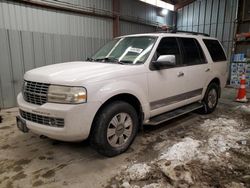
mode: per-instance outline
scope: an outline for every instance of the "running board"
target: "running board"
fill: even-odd
[[[198,103],[193,103],[189,105],[179,108],[163,114],[156,116],[152,118],[146,123],[144,124],[149,125],[157,125],[165,122],[180,116],[191,112],[195,110],[199,109],[203,107],[203,105],[204,104],[196,102]]]

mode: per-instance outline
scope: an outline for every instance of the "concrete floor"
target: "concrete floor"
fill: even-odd
[[[83,188],[114,187],[132,187],[136,188],[141,187],[205,187],[250,187],[250,123],[249,112],[245,110],[247,104],[237,103],[233,102],[236,92],[234,89],[227,88],[223,90],[223,94],[217,109],[213,114],[207,115],[200,115],[196,113],[191,113],[156,127],[145,127],[144,132],[140,132],[135,141],[127,152],[119,156],[112,158],[107,158],[100,155],[93,150],[86,141],[81,143],[68,143],[55,141],[47,138],[42,138],[32,133],[24,134],[17,130],[15,123],[15,117],[17,114],[17,108],[3,110],[0,115],[4,118],[0,126],[0,187],[79,187]],[[214,120],[222,118],[239,122],[240,128],[236,128],[243,137],[239,137],[237,143],[242,141],[242,144],[232,145],[232,138],[227,144],[226,151],[214,154],[217,159],[210,160],[210,156],[204,148],[211,135],[201,129],[206,119]],[[203,156],[208,156],[209,160],[205,163],[199,158],[192,157],[187,161],[180,160],[185,168],[179,175],[174,178],[169,171],[163,170],[160,165],[163,159],[159,160],[159,156],[163,150],[154,148],[165,148],[168,152],[174,144],[177,144],[187,137],[193,139],[202,144],[198,148],[203,151]],[[135,164],[144,164],[150,166],[151,171],[139,172],[135,171],[131,172],[131,167]],[[180,174],[185,171],[190,173],[190,182]]]

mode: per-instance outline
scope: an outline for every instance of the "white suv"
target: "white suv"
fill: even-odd
[[[17,98],[20,111],[17,120],[17,127],[24,132],[30,131],[54,139],[66,141],[79,141],[89,138],[92,145],[102,154],[108,156],[115,156],[125,151],[133,141],[139,128],[144,124],[155,125],[162,123],[170,119],[197,109],[204,113],[211,113],[216,107],[220,94],[221,88],[225,86],[227,78],[227,59],[224,51],[217,39],[197,34],[185,34],[156,33],[152,34],[141,34],[125,36],[116,38],[104,46],[92,57],[84,61],[64,63],[46,66],[29,71],[24,75],[24,82],[22,91]]]

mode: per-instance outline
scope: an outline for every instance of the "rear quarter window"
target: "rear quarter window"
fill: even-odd
[[[205,44],[209,52],[211,57],[214,62],[226,61],[227,59],[223,49],[221,45],[217,40],[209,39],[203,39],[203,41]]]

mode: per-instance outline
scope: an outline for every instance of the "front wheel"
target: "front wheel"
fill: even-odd
[[[210,83],[208,87],[204,97],[203,100],[204,107],[199,111],[203,114],[207,114],[212,113],[215,109],[218,103],[219,93],[219,88],[218,84],[214,83]]]
[[[136,110],[129,104],[125,102],[121,101],[115,101],[105,106],[97,115],[94,122],[94,128],[91,134],[91,145],[100,153],[106,156],[111,157],[119,154],[127,150],[130,145],[133,141],[136,135],[138,128],[139,121],[138,120],[138,116]]]

